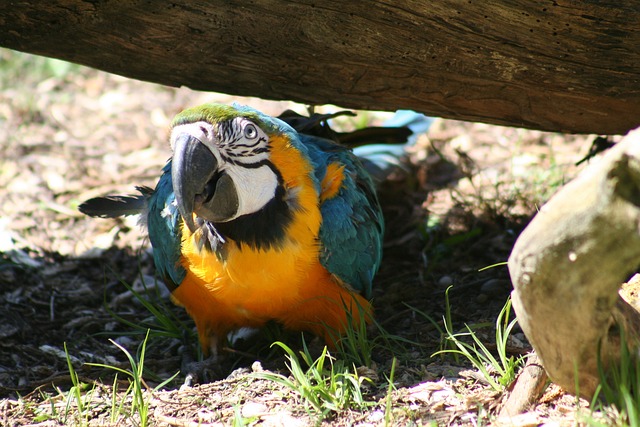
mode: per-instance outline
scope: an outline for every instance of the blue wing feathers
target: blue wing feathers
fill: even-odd
[[[180,265],[181,245],[180,217],[177,206],[174,202],[175,198],[171,181],[171,163],[169,162],[163,169],[163,173],[153,193],[149,199],[148,227],[150,240],[152,245],[155,264],[168,286],[173,290],[182,282],[186,274],[185,269]]]
[[[348,149],[319,138],[300,135],[303,144],[307,146],[308,153],[314,166],[317,181],[321,182],[325,175],[327,165],[336,161],[345,166],[342,188],[335,197],[325,200],[320,207],[323,220],[320,230],[320,240],[322,247],[321,262],[331,273],[367,297],[371,296],[372,280],[380,264],[382,253],[382,239],[384,230],[383,219],[375,191],[374,184],[357,157]]]

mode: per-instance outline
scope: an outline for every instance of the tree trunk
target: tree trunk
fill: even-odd
[[[261,0],[250,1],[180,0],[55,0],[27,2],[0,1],[0,46],[67,60],[129,77],[174,86],[275,99],[289,99],[312,104],[332,103],[351,108],[392,110],[406,107],[436,116],[565,132],[610,134],[623,133],[640,124],[640,0],[597,1],[441,0],[437,2],[360,0],[346,2]]]

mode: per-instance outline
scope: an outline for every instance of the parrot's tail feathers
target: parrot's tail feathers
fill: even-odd
[[[133,195],[123,196],[119,195],[111,196],[98,197],[87,200],[78,206],[79,211],[89,216],[105,218],[114,218],[124,216],[136,215],[142,213],[146,208],[146,204],[148,196],[153,191],[146,187],[136,187],[143,194],[139,195]]]

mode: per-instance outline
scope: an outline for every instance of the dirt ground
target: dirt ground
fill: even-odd
[[[208,101],[241,102],[275,115],[290,107],[303,114],[305,106],[158,86],[79,67],[0,50],[0,425],[130,425],[140,421],[108,416],[115,371],[86,363],[104,364],[128,369],[129,362],[117,343],[135,355],[148,327],[151,331],[144,360],[145,381],[151,388],[180,371],[184,353],[197,351],[193,325],[181,308],[171,305],[163,285],[155,277],[149,243],[135,218],[108,220],[89,218],[77,212],[78,203],[97,195],[132,193],[135,185],[154,186],[170,153],[167,142],[170,119],[182,109]],[[365,396],[372,404],[365,409],[344,409],[322,418],[307,410],[299,395],[272,382],[246,375],[260,369],[286,372],[284,353],[268,345],[277,339],[299,347],[301,337],[272,328],[234,343],[220,380],[181,389],[183,374],[151,394],[149,425],[385,425],[486,425],[494,422],[506,393],[493,391],[465,361],[431,355],[440,348],[442,319],[446,312],[445,291],[449,286],[450,312],[456,329],[468,325],[493,325],[512,288],[505,264],[479,270],[506,261],[515,240],[537,208],[581,169],[574,164],[585,155],[594,136],[573,136],[437,119],[426,135],[420,135],[403,160],[409,172],[386,183],[380,191],[388,228],[385,240],[385,258],[373,288],[377,322],[390,334],[400,337],[396,348],[383,348],[375,352]],[[579,412],[576,399],[551,384],[537,407],[514,423],[521,425],[573,425]],[[106,400],[81,417],[63,416],[67,392],[73,384],[66,359],[70,360],[82,383],[92,386],[95,400]],[[362,112],[359,119],[337,123],[346,128],[363,122],[378,123],[390,114]],[[518,329],[508,350],[514,355],[525,354],[531,349]],[[171,327],[161,327],[153,306],[172,318]],[[495,344],[491,327],[477,329],[488,346]],[[391,393],[388,382],[394,357],[398,360]],[[126,389],[126,378],[117,377],[122,389]]]

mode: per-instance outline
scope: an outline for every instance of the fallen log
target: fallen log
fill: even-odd
[[[43,2],[0,2],[0,46],[75,62],[125,76],[168,85],[273,99],[288,99],[311,104],[331,103],[350,108],[393,110],[406,107],[435,116],[563,132],[611,134],[624,133],[640,124],[640,6],[640,0],[608,2],[489,0],[479,2],[446,0],[430,2],[359,0],[349,2],[261,0],[255,1],[149,0],[110,1],[54,0]]]

